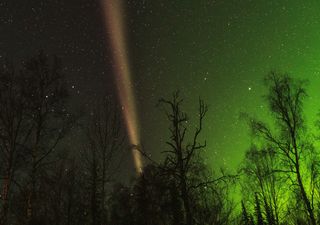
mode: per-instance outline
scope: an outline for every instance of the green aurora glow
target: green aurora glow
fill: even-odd
[[[207,150],[208,162],[214,166],[224,165],[229,168],[233,169],[237,167],[243,158],[244,153],[250,144],[249,132],[244,122],[239,119],[240,112],[245,112],[262,118],[266,116],[266,106],[262,97],[265,93],[263,78],[270,70],[275,70],[288,73],[292,76],[310,80],[308,88],[309,97],[306,102],[306,114],[309,123],[313,123],[320,106],[319,102],[320,96],[319,86],[320,80],[320,3],[316,1],[251,1],[247,0],[241,1],[236,0],[226,1],[137,1],[129,0],[128,5],[128,13],[127,18],[130,38],[131,58],[135,80],[138,85],[136,89],[138,101],[142,131],[142,142],[145,149],[152,152],[157,157],[164,147],[162,139],[167,138],[167,125],[164,121],[165,117],[160,109],[155,107],[158,97],[170,97],[174,90],[179,89],[185,100],[185,109],[193,115],[196,111],[198,97],[201,96],[209,104],[209,112],[205,122],[205,129],[202,137],[207,140]]]

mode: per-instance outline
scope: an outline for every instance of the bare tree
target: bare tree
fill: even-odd
[[[242,208],[241,212],[240,223],[242,225],[254,225],[254,223],[252,215],[248,212],[243,200],[241,202],[241,210]]]
[[[41,195],[41,210],[46,213],[46,224],[57,224],[55,225],[64,224],[68,225],[77,224],[86,224],[86,214],[84,213],[86,209],[85,203],[86,199],[82,196],[85,196],[86,190],[83,188],[85,184],[80,170],[82,165],[74,158],[68,157],[65,155],[57,162],[50,165],[50,167],[45,174],[41,177],[40,186],[45,193]]]
[[[171,100],[163,99],[159,99],[159,105],[163,106],[169,123],[170,139],[166,142],[170,148],[162,152],[165,156],[165,160],[159,163],[154,160],[144,151],[137,147],[136,149],[147,159],[154,165],[157,165],[159,176],[163,176],[166,184],[164,188],[168,193],[168,197],[170,204],[173,208],[169,217],[169,221],[174,221],[174,224],[188,225],[199,224],[226,224],[230,223],[231,214],[234,208],[232,203],[228,198],[228,183],[236,180],[237,176],[225,174],[221,169],[222,175],[217,178],[209,169],[205,164],[203,158],[203,153],[206,146],[206,142],[201,143],[198,139],[203,127],[203,121],[207,112],[207,105],[199,98],[199,106],[197,115],[197,123],[194,132],[189,132],[190,128],[193,124],[189,122],[187,114],[182,109],[182,104],[183,100],[179,97],[179,93],[175,92]],[[145,177],[142,172],[143,179]],[[154,181],[147,180],[152,183]]]
[[[267,98],[270,108],[276,122],[276,126],[277,130],[274,131],[261,121],[251,120],[251,126],[254,134],[260,137],[270,145],[275,152],[282,160],[283,166],[279,171],[287,175],[293,187],[297,187],[302,201],[311,225],[315,225],[316,221],[314,213],[314,207],[311,201],[311,196],[307,194],[306,187],[306,180],[303,179],[302,171],[302,167],[304,167],[305,159],[309,154],[312,148],[312,146],[307,142],[306,135],[306,129],[304,123],[302,112],[303,100],[306,95],[303,82],[299,81],[295,82],[286,75],[281,76],[274,73],[270,73],[266,80],[269,90]]]
[[[98,102],[96,109],[91,116],[91,120],[86,131],[87,142],[82,155],[85,161],[86,172],[90,181],[89,186],[91,198],[91,216],[93,225],[100,224],[106,224],[107,222],[106,201],[107,185],[112,179],[119,167],[119,163],[121,162],[121,152],[124,142],[124,134],[118,111],[113,101],[109,98],[105,98],[102,102]],[[115,160],[116,156],[119,159]]]
[[[269,224],[280,224],[281,219],[284,215],[286,209],[284,209],[284,204],[286,201],[284,197],[288,192],[285,181],[279,172],[280,164],[279,160],[272,148],[264,148],[260,149],[256,146],[252,146],[252,148],[246,153],[245,160],[241,168],[241,172],[243,173],[244,177],[242,184],[243,193],[247,194],[249,198],[257,197],[263,202],[262,206],[266,219]]]
[[[43,172],[44,167],[48,162],[48,158],[55,150],[71,126],[73,121],[65,106],[67,95],[66,89],[64,85],[63,75],[61,69],[61,64],[58,58],[55,56],[51,62],[42,51],[37,56],[24,62],[22,72],[22,76],[24,80],[23,87],[23,95],[27,105],[28,109],[25,114],[27,116],[32,127],[31,133],[26,144],[27,151],[30,157],[30,179],[28,183],[29,189],[27,217],[30,224],[36,217],[36,202],[38,189],[39,171],[41,167]]]
[[[168,167],[177,179],[183,205],[185,213],[185,224],[190,225],[194,224],[194,219],[192,215],[192,211],[190,199],[189,176],[191,172],[193,165],[193,161],[203,149],[206,145],[206,143],[202,144],[198,142],[198,137],[202,130],[202,126],[203,120],[207,112],[207,107],[202,100],[199,100],[199,105],[198,120],[199,118],[198,126],[195,131],[191,143],[186,144],[185,140],[187,129],[186,124],[188,121],[187,115],[181,109],[182,99],[180,99],[178,93],[175,93],[172,100],[161,99],[159,103],[169,107],[167,114],[167,118],[170,123],[170,140],[166,143],[172,148],[166,152],[168,153],[166,160],[166,163]]]
[[[0,144],[1,176],[2,192],[0,197],[2,204],[0,224],[7,224],[7,219],[9,207],[9,200],[13,183],[14,184],[18,184],[15,178],[16,172],[19,166],[21,167],[21,162],[23,157],[24,147],[23,147],[30,134],[31,127],[25,114],[27,109],[27,106],[22,92],[23,80],[15,71],[11,63],[5,62],[0,69]]]

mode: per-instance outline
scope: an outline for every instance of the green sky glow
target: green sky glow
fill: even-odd
[[[203,138],[207,140],[207,149],[208,161],[213,165],[224,165],[231,168],[235,168],[243,158],[243,154],[248,147],[250,142],[249,133],[244,123],[239,118],[239,112],[246,112],[264,118],[266,110],[262,97],[265,94],[262,79],[269,71],[274,69],[278,71],[287,72],[295,77],[310,79],[306,112],[309,122],[314,120],[319,108],[320,60],[320,3],[316,1],[251,1],[247,0],[241,1],[236,0],[226,1],[165,1],[142,1],[138,3],[132,0],[128,2],[128,24],[131,52],[131,61],[134,71],[135,80],[140,87],[136,89],[139,105],[144,149],[151,151],[156,155],[163,149],[163,141],[159,137],[167,138],[165,118],[155,106],[158,98],[162,96],[169,97],[174,90],[179,89],[185,100],[186,110],[194,114],[198,97],[201,96],[209,105],[209,113],[205,122],[205,129]]]

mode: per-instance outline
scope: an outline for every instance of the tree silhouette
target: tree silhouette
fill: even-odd
[[[131,190],[130,188],[120,184],[116,184],[118,185],[115,185],[113,191],[111,192],[111,196],[109,200],[110,208],[110,220],[112,224],[117,225],[122,225],[135,224],[134,222],[133,205],[133,199],[134,195]]]
[[[34,220],[37,216],[36,210],[40,207],[35,205],[37,201],[37,193],[40,192],[38,182],[40,167],[44,172],[43,168],[48,158],[55,150],[71,126],[73,121],[66,109],[65,102],[67,97],[67,93],[64,84],[63,75],[61,71],[61,64],[58,58],[55,56],[51,62],[42,51],[36,56],[24,62],[21,74],[24,80],[23,87],[23,93],[28,109],[26,113],[30,122],[32,129],[26,145],[27,150],[30,157],[30,174],[28,204],[27,216],[29,221]]]
[[[255,207],[256,223],[258,225],[264,225],[264,219],[262,213],[260,202],[259,198],[257,194],[255,194]]]
[[[121,162],[121,154],[124,142],[124,133],[120,121],[115,103],[110,98],[106,98],[101,101],[97,102],[96,110],[94,110],[94,114],[90,116],[88,127],[86,130],[86,142],[83,153],[81,156],[84,161],[85,169],[87,176],[89,187],[90,199],[91,217],[92,225],[103,224],[107,224],[107,213],[106,200],[107,185],[115,175],[119,166],[119,162]]]
[[[243,199],[241,202],[241,211],[242,209],[241,215],[240,224],[245,225],[254,225],[254,223],[252,217],[248,212],[245,205]]]
[[[254,193],[259,196],[262,202],[263,208],[262,210],[266,216],[267,224],[279,224],[279,217],[284,216],[286,209],[282,208],[283,203],[287,192],[286,184],[280,174],[275,172],[279,169],[280,163],[273,149],[271,148],[262,148],[260,149],[256,146],[252,146],[249,151],[246,152],[245,159],[241,167],[241,171],[244,175],[244,180],[242,184],[242,189],[249,194],[248,198],[252,197]]]
[[[161,99],[159,103],[169,107],[169,111],[167,113],[167,118],[170,123],[170,140],[166,143],[172,148],[168,152],[166,160],[167,166],[172,172],[177,179],[183,205],[185,213],[185,224],[190,225],[194,224],[194,219],[192,213],[188,183],[189,176],[191,172],[193,160],[206,145],[207,144],[200,144],[198,141],[198,137],[202,129],[203,120],[207,112],[207,107],[202,100],[199,100],[199,124],[193,136],[193,140],[190,144],[185,144],[185,137],[187,129],[186,125],[185,125],[188,120],[187,115],[181,109],[182,99],[180,99],[178,93],[175,93],[172,100]]]
[[[1,211],[0,224],[7,224],[7,217],[9,209],[9,203],[11,196],[12,185],[17,185],[16,172],[22,165],[21,165],[24,158],[25,151],[24,147],[31,131],[31,126],[26,115],[28,108],[25,97],[23,94],[23,89],[24,81],[15,70],[12,64],[8,62],[5,62],[0,69],[0,142],[1,178],[2,190],[1,195],[2,207]]]
[[[312,146],[308,141],[306,137],[306,129],[303,118],[303,100],[306,95],[303,81],[293,81],[288,75],[279,75],[271,72],[266,79],[266,83],[269,90],[267,98],[273,117],[274,115],[276,129],[273,130],[263,122],[252,119],[250,124],[255,135],[263,139],[267,145],[270,145],[282,162],[283,167],[278,169],[276,172],[283,173],[291,182],[292,186],[298,188],[299,195],[302,202],[307,213],[309,220],[312,225],[316,225],[313,203],[310,201],[311,197],[306,190],[306,180],[303,179],[302,171],[302,167],[306,166],[306,159],[312,150]]]
[[[203,127],[203,121],[208,109],[205,103],[200,98],[197,116],[198,122],[194,132],[190,131],[188,116],[182,109],[182,100],[179,96],[178,92],[175,92],[171,100],[160,99],[159,104],[164,106],[169,124],[170,138],[166,143],[169,145],[169,150],[164,151],[165,157],[164,163],[160,165],[164,174],[169,177],[168,180],[173,180],[177,188],[178,195],[182,203],[182,208],[184,213],[182,223],[187,225],[198,224],[228,224],[233,207],[231,202],[228,202],[228,184],[235,177],[224,174],[220,177],[216,178],[204,163],[203,158],[203,152],[207,142],[201,143],[198,139]],[[189,137],[191,141],[187,141]]]

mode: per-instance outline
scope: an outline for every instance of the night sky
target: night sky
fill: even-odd
[[[175,90],[180,90],[180,95],[185,99],[184,104],[185,108],[190,114],[190,129],[194,129],[192,121],[196,114],[199,95],[209,104],[209,112],[204,124],[205,128],[201,137],[207,140],[206,161],[214,167],[223,166],[233,169],[239,165],[250,143],[249,132],[244,122],[238,116],[242,111],[261,118],[265,117],[267,108],[262,97],[265,92],[263,85],[263,77],[271,70],[290,73],[292,76],[310,80],[308,88],[309,96],[306,107],[309,123],[313,123],[319,108],[320,60],[320,3],[316,1],[287,1],[271,0],[267,1],[249,0],[196,0],[190,1],[156,0],[127,0],[122,3],[125,8],[126,36],[130,64],[139,119],[138,125],[141,131],[141,145],[158,160],[161,151],[166,147],[164,142],[168,136],[166,118],[161,109],[156,107],[157,100],[161,97],[169,98]],[[0,59],[8,57],[18,62],[35,54],[41,49],[50,54],[55,54],[61,57],[67,79],[67,86],[71,95],[70,105],[72,109],[92,113],[92,102],[103,93],[116,95],[112,65],[111,48],[105,26],[106,22],[100,2],[96,0],[0,0]],[[70,146],[74,146],[70,138]]]

